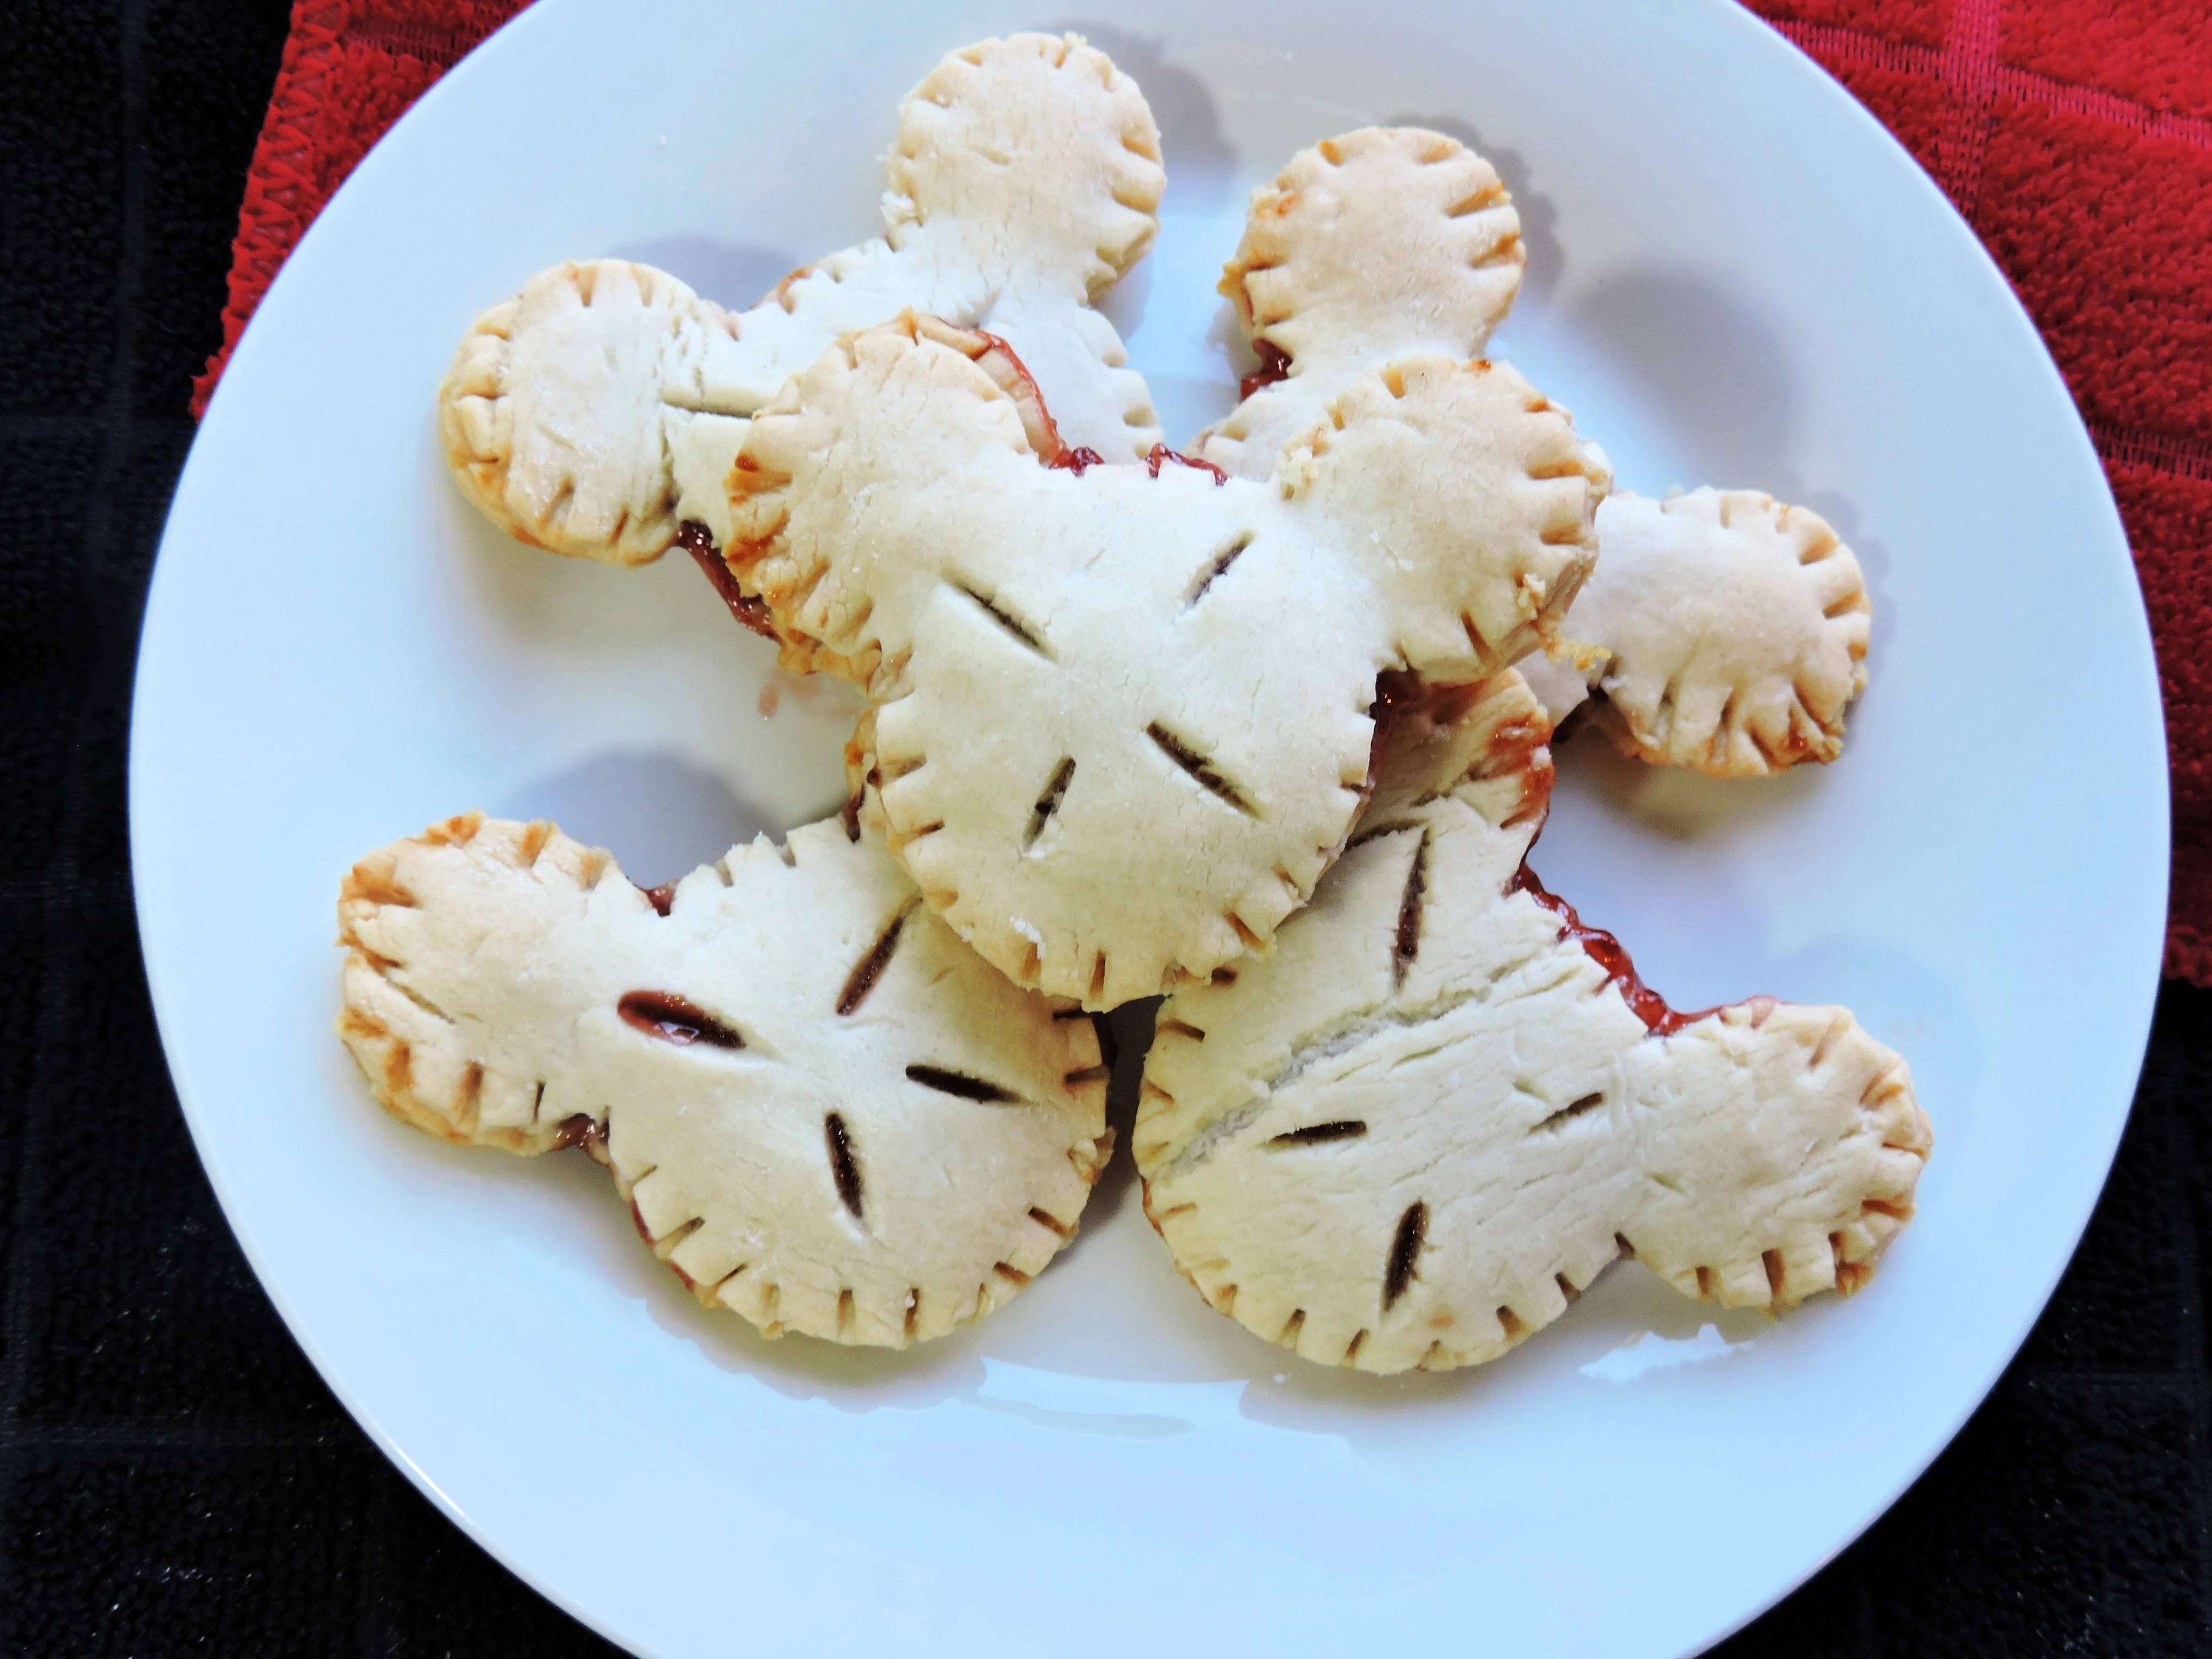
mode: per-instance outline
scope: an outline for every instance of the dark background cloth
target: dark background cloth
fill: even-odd
[[[283,0],[8,0],[0,11],[0,1652],[33,1656],[556,1656],[614,1651],[514,1580],[439,1515],[372,1447],[302,1358],[244,1262],[197,1162],[165,1071],[143,985],[130,892],[125,790],[129,696],[141,605],[170,490],[191,439],[191,380],[218,343],[237,210],[289,21]],[[1910,1655],[2191,1655],[2212,1652],[2212,1400],[2203,1313],[2212,1224],[2212,993],[2168,981],[2127,1139],[2081,1253],[2023,1352],[1964,1432],[1893,1511],[1797,1594],[1718,1650],[1732,1658],[1861,1659]],[[1603,1573],[1605,1549],[1666,1549],[1698,1572],[1696,1540],[1609,1537],[1597,1526],[1589,1571]],[[1897,1379],[1868,1376],[1864,1409],[1876,1421]],[[1131,1595],[1107,1565],[1094,1593]]]

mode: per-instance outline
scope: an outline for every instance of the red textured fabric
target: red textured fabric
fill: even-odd
[[[2203,0],[1751,0],[1752,8],[1838,78],[1919,159],[1984,240],[2029,308],[2084,412],[2118,497],[2142,581],[2159,655],[2172,767],[2173,860],[2166,972],[2212,986],[2212,7]],[[222,347],[195,388],[198,414],[247,319],[298,237],[362,155],[424,88],[527,0],[300,0],[241,210]]]
[[[2095,84],[2155,111],[2212,118],[2212,8],[2165,0],[2034,0],[2007,12],[2002,53],[2005,63],[2062,82],[2077,81],[2083,60],[2096,64]]]
[[[461,57],[526,5],[528,0],[295,0],[290,31],[250,170],[229,276],[222,344],[196,382],[191,412],[201,416],[233,349],[277,270],[340,183],[402,112]]]

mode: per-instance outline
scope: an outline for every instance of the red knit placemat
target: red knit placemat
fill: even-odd
[[[289,33],[249,173],[228,281],[222,343],[195,384],[191,412],[201,416],[233,349],[278,270],[332,193],[393,122],[461,57],[526,6],[529,0],[295,0]]]
[[[2129,532],[2157,644],[2172,769],[2173,864],[2166,971],[2212,985],[2212,6],[2204,0],[1753,0],[1753,8],[1835,75],[1913,152],[1988,246],[2034,317],[2088,422]],[[427,87],[527,0],[296,0],[289,38],[251,171],[234,248],[223,344],[195,388],[198,415],[255,306],[299,236],[367,149]]]

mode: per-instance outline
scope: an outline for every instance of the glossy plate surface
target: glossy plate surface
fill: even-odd
[[[1963,224],[1881,129],[1788,45],[1721,0],[1233,8],[1127,0],[1109,24],[1001,4],[768,6],[548,0],[432,90],[348,182],[273,288],[211,409],[177,495],[150,597],[136,708],[131,802],[138,906],[165,1044],[200,1151],[256,1268],[323,1374],[420,1486],[531,1583],[639,1653],[1337,1653],[1394,1645],[1664,1658],[1713,1641],[1814,1571],[1898,1495],[1977,1404],[2039,1310],[2095,1198],[2130,1100],[2156,983],[2166,863],[2166,763],[2149,640],[2124,538],[2090,446],[2036,334]],[[1917,1220],[1865,1293],[1771,1322],[1689,1304],[1629,1267],[1506,1361],[1460,1375],[1379,1382],[1297,1364],[1203,1308],[1143,1224],[1124,1155],[1063,1262],[982,1328],[902,1357],[843,1352],[702,1313],[640,1247],[602,1172],[576,1158],[520,1161],[440,1146],[379,1114],[336,1041],[335,890],[357,855],[460,809],[553,816],[650,883],[832,803],[848,704],[776,677],[679,556],[637,574],[566,563],[505,543],[449,485],[434,442],[432,393],[471,316],[563,257],[644,258],[739,306],[803,261],[871,234],[896,102],[945,49],[996,33],[1079,28],[1141,81],[1164,128],[1170,181],[1158,248],[1111,304],[1176,438],[1234,400],[1227,315],[1212,289],[1251,187],[1316,139],[1372,120],[1417,120],[1462,136],[1498,162],[1526,216],[1529,282],[1498,346],[1609,450],[1625,486],[1754,485],[1826,514],[1860,555],[1877,604],[1874,677],[1839,764],[1752,786],[1648,772],[1574,744],[1535,867],[1686,1008],[1759,992],[1844,1004],[1911,1059],[1938,1139]]]

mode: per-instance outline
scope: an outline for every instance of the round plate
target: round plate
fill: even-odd
[[[2166,864],[2166,763],[2150,641],[2120,524],[2062,381],[1998,273],[1924,176],[1862,110],[1776,35],[1723,1],[1227,8],[1126,0],[1112,27],[986,4],[792,7],[551,0],[459,66],[369,156],[301,243],[235,356],[177,492],[149,605],[136,707],[131,797],[139,913],[164,1042],[200,1152],[251,1260],[311,1358],[386,1451],[489,1550],[550,1596],[638,1652],[1316,1652],[1475,1635],[1497,1651],[1665,1656],[1694,1650],[1785,1593],[1891,1503],[1978,1402],[2040,1310],[2091,1208],[2130,1101],[2156,984]],[[1535,865],[1682,1007],[1759,993],[1845,1004],[1911,1060],[1938,1139],[1916,1221],[1865,1293],[1781,1319],[1717,1314],[1625,1267],[1510,1358],[1461,1374],[1381,1381],[1297,1363],[1203,1308],[1145,1227],[1123,1158],[1065,1261],[983,1328],[901,1357],[760,1340],[736,1317],[703,1314],[640,1247],[602,1172],[580,1159],[516,1160],[437,1145],[380,1114],[335,1039],[334,896],[353,859],[459,810],[550,814],[648,883],[832,804],[849,703],[777,675],[679,556],[641,574],[570,564],[507,544],[462,502],[439,460],[432,394],[470,317],[559,258],[612,253],[652,260],[738,305],[805,259],[869,235],[896,100],[949,47],[1037,25],[1081,28],[1141,81],[1164,128],[1170,180],[1158,249],[1111,303],[1176,436],[1234,398],[1218,275],[1249,188],[1319,137],[1373,121],[1419,121],[1462,136],[1498,162],[1525,215],[1528,285],[1499,346],[1611,451],[1625,486],[1753,485],[1819,509],[1858,551],[1877,604],[1872,680],[1838,764],[1736,787],[1619,763],[1577,742]]]

